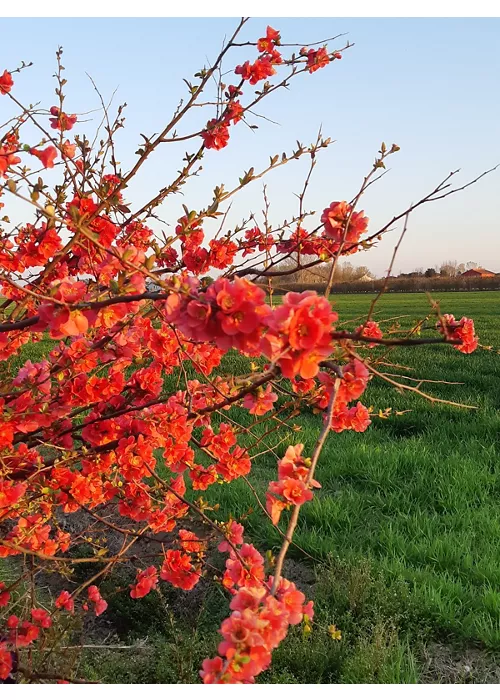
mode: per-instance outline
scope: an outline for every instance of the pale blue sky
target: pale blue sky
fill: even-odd
[[[500,19],[302,19],[250,19],[243,33],[247,40],[263,35],[267,23],[281,30],[283,42],[313,42],[345,31],[355,46],[330,67],[294,81],[289,92],[282,91],[260,105],[264,114],[281,125],[259,120],[256,133],[239,123],[232,131],[230,146],[220,153],[209,152],[203,163],[204,173],[162,209],[162,217],[174,224],[184,202],[191,210],[208,204],[213,186],[222,182],[228,187],[250,166],[265,167],[269,155],[292,150],[297,139],[310,144],[322,123],[323,133],[337,142],[322,154],[311,186],[306,208],[320,211],[332,200],[352,198],[382,141],[399,144],[401,151],[390,159],[391,171],[365,195],[363,206],[374,229],[432,189],[451,170],[462,169],[456,180],[458,185],[500,162]],[[223,38],[235,25],[236,19],[0,19],[2,34],[0,69],[15,67],[22,59],[35,64],[16,78],[16,96],[26,103],[40,100],[49,107],[54,101],[55,50],[60,43],[64,46],[69,111],[79,112],[100,106],[86,73],[91,75],[106,98],[118,87],[114,105],[127,101],[126,128],[118,136],[118,155],[125,170],[130,165],[141,133],[159,132],[186,91],[182,78],[188,78],[217,53]],[[445,259],[471,260],[500,272],[499,170],[467,191],[423,208],[410,219],[409,232],[396,262],[396,271],[431,266]],[[275,224],[297,213],[296,192],[300,191],[308,164],[305,160],[278,171],[267,179]],[[184,147],[167,146],[153,158],[126,196],[138,205],[175,176]],[[365,264],[378,274],[386,270],[397,233],[393,232],[376,249],[352,258],[352,263]],[[255,182],[234,202],[230,224],[238,221],[249,211],[262,211],[261,184]],[[200,109],[185,127],[197,129],[206,118]],[[234,63],[253,57],[252,47],[235,52]],[[92,135],[98,121],[95,114],[92,122],[75,130]],[[7,101],[0,101],[0,124],[6,112]]]

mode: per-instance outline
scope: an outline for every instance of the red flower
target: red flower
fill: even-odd
[[[45,168],[54,168],[54,160],[57,156],[57,149],[53,146],[49,146],[42,151],[32,148],[30,150],[30,154],[35,156],[39,158]]]
[[[8,629],[13,629],[17,627],[19,623],[19,619],[16,615],[12,615],[7,619],[6,624]]]
[[[244,80],[248,80],[251,76],[251,65],[249,61],[246,61],[243,65],[238,65],[235,69],[235,74],[240,75],[241,75],[242,79]]]
[[[102,598],[97,586],[91,585],[88,590],[88,598],[94,605],[94,610],[96,617],[102,614],[108,607],[108,603]]]
[[[314,378],[319,370],[319,362],[327,357],[332,352],[332,325],[337,319],[337,314],[332,311],[330,303],[324,297],[320,297],[314,292],[307,291],[302,293],[289,292],[285,297],[283,305],[276,308],[265,321],[271,331],[263,337],[263,349],[266,356],[278,363],[284,376],[293,380],[298,373],[304,379]]]
[[[200,540],[199,536],[192,532],[184,529],[179,530],[180,545],[183,550],[188,553],[203,553],[206,548],[206,546],[204,542]]]
[[[233,121],[233,124],[235,124],[241,120],[244,113],[244,109],[239,101],[234,101],[229,104],[226,111],[226,117],[227,121]]]
[[[280,45],[280,32],[268,26],[266,32],[266,37],[260,38],[257,42],[257,48],[260,53],[266,52],[268,53],[273,51],[275,45]]]
[[[209,243],[210,250],[208,263],[210,267],[214,267],[218,269],[224,269],[233,263],[234,258],[239,249],[236,244],[226,238],[216,240],[211,240]]]
[[[77,117],[75,114],[69,115],[65,113],[60,111],[58,107],[53,106],[50,110],[50,112],[54,118],[50,120],[51,127],[58,130],[62,131],[71,130],[77,121]]]
[[[208,122],[206,128],[201,135],[204,141],[204,146],[208,149],[220,150],[226,146],[229,140],[229,131],[226,123],[213,119]]]
[[[305,596],[302,592],[298,590],[293,582],[281,577],[276,593],[276,597],[283,605],[288,614],[288,621],[291,625],[301,623],[306,606],[304,606]],[[313,615],[312,610],[312,606],[310,603],[306,609],[311,612],[310,618],[312,619]],[[273,578],[271,576],[268,582],[272,584]]]
[[[50,616],[44,609],[39,608],[35,608],[31,610],[31,614],[32,618],[37,625],[43,628],[47,628],[51,627],[52,623]]]
[[[277,525],[280,519],[282,511],[286,508],[287,505],[284,501],[268,492],[266,495],[266,511],[270,514],[273,525]]]
[[[464,317],[457,321],[452,314],[446,314],[441,318],[444,320],[437,323],[437,327],[440,333],[450,340],[460,340],[461,344],[454,345],[457,350],[465,354],[469,354],[475,351],[478,345],[479,339],[475,333],[474,320]]]
[[[233,598],[229,606],[232,611],[237,611],[242,612],[246,609],[250,609],[255,611],[259,608],[259,604],[262,603],[267,594],[265,586],[261,585],[253,587],[246,587],[240,588]]]
[[[55,602],[55,607],[59,609],[64,609],[70,612],[74,612],[74,600],[71,595],[68,591],[62,591],[58,597]]]
[[[39,634],[39,628],[35,625],[25,620],[16,630],[12,630],[10,639],[13,644],[18,647],[26,647],[38,638]]]
[[[339,247],[343,241],[345,248],[351,248],[353,244],[358,243],[361,235],[366,232],[368,225],[368,218],[364,216],[364,212],[353,212],[351,207],[346,201],[341,202],[333,202],[322,212],[321,221],[324,224],[326,237],[331,240]],[[349,221],[349,224],[346,232],[346,226]]]
[[[269,491],[281,496],[288,503],[295,505],[301,505],[313,498],[312,492],[307,488],[301,479],[288,478],[277,482],[271,482]]]
[[[302,443],[297,445],[288,447],[284,457],[278,463],[278,476],[280,480],[288,478],[298,479],[305,482],[309,474],[311,461],[302,457],[302,453],[304,446]],[[320,484],[314,479],[310,481],[310,485],[319,488]]]
[[[359,398],[365,390],[370,376],[369,371],[365,365],[357,359],[353,359],[351,362],[344,366],[343,371],[343,376],[337,398],[338,402],[348,402]]]
[[[283,63],[282,55],[275,49],[274,49],[267,54],[272,64],[279,64]]]
[[[230,551],[230,557],[226,562],[226,571],[223,580],[223,585],[227,588],[233,588],[235,585],[240,586],[254,586],[261,585],[264,575],[264,560],[262,556],[253,545],[244,543],[239,551],[239,558],[237,558],[233,550]]]
[[[364,432],[371,423],[368,410],[364,405],[359,402],[348,411],[347,427],[357,432]]]
[[[0,94],[4,95],[10,92],[10,91],[13,86],[13,80],[11,74],[5,69],[3,73],[0,77]]]
[[[276,72],[272,64],[272,58],[267,56],[263,58],[259,59],[255,62],[251,68],[251,75],[249,81],[251,85],[255,85],[258,82],[274,75]]]
[[[198,247],[193,249],[188,250],[183,254],[182,261],[188,270],[196,275],[199,275],[205,272],[209,269],[209,253],[204,247]]]
[[[218,656],[213,659],[205,659],[202,664],[202,670],[200,671],[200,675],[205,684],[222,684],[226,681],[223,680],[222,672],[224,665],[224,660]]]
[[[121,184],[121,179],[117,176],[113,174],[109,174],[104,176],[102,180],[102,185],[101,189],[103,193],[106,197],[110,197],[115,194],[121,201],[122,197],[121,193],[117,191]]]
[[[133,586],[131,588],[130,596],[135,599],[144,597],[152,590],[156,588],[158,580],[157,570],[155,566],[151,566],[146,569],[137,573],[137,583]]]
[[[227,526],[224,526],[228,540],[234,545],[238,545],[243,544],[243,534],[244,530],[243,526],[235,521],[231,521]],[[223,540],[218,547],[219,552],[229,552],[232,548],[227,540]]]
[[[278,462],[278,471],[279,481],[270,483],[266,498],[266,508],[271,517],[273,524],[277,524],[284,509],[296,505],[301,505],[313,497],[311,487],[322,487],[316,480],[312,479],[308,482],[311,460],[302,458],[303,443],[293,446],[289,446],[283,459]]]
[[[383,338],[383,334],[377,322],[372,321],[368,321],[357,328],[355,332],[361,336],[368,338],[381,339]],[[370,348],[376,347],[377,343],[371,343],[367,346]]]
[[[62,248],[62,241],[54,228],[47,229],[44,223],[38,230],[33,226],[28,224],[24,229],[20,229],[19,233],[15,239],[18,246],[18,254],[22,256],[23,260],[27,266],[43,266],[56,252]]]
[[[230,84],[226,92],[226,96],[230,99],[234,99],[234,97],[242,95],[243,93],[238,87]]]
[[[183,553],[178,550],[167,550],[160,574],[160,578],[169,582],[173,585],[184,590],[191,590],[198,582],[201,574],[193,568],[191,557],[187,554]]]
[[[7,170],[10,166],[19,164],[21,160],[13,151],[10,147],[0,146],[0,176],[6,177]]]
[[[6,590],[6,586],[4,582],[0,582],[0,607],[5,607],[8,603],[10,599],[10,595],[9,591]]]
[[[76,151],[76,144],[71,144],[69,140],[67,140],[63,143],[62,148],[62,152],[64,156],[71,159],[74,158]]]
[[[48,324],[50,329],[52,338],[61,338],[67,336],[77,336],[86,332],[89,326],[89,313],[78,310],[71,311],[62,307],[55,307],[50,304],[42,304],[39,308],[40,323],[46,328]]]
[[[307,63],[308,69],[311,74],[317,70],[324,67],[328,65],[330,61],[326,47],[323,47],[317,50],[311,49],[307,52]]]
[[[193,490],[206,490],[211,485],[217,481],[217,473],[214,466],[204,468],[196,464],[194,467],[190,469],[189,474],[192,484]]]
[[[7,481],[2,479],[0,482],[0,509],[4,508],[4,507],[13,505],[19,501],[24,494],[27,488],[27,484],[20,482],[19,483]],[[9,444],[8,440],[3,446]]]
[[[216,465],[216,470],[225,481],[229,482],[241,476],[245,476],[250,472],[251,466],[251,461],[246,450],[241,447],[235,447],[233,451],[220,456],[219,460]]]
[[[275,74],[276,72],[273,66],[273,60],[271,56],[266,55],[263,57],[258,59],[252,65],[247,61],[242,65],[236,66],[235,73],[241,76],[243,80],[249,80],[250,84],[254,85],[261,80],[268,78]]]
[[[252,415],[260,416],[271,410],[272,410],[274,402],[278,401],[278,397],[276,393],[272,392],[272,385],[269,383],[265,389],[263,387],[259,387],[255,392],[247,394],[244,398],[243,407],[249,409],[249,413]]]
[[[8,651],[4,642],[0,642],[0,680],[6,680],[11,672],[13,666],[12,661],[12,654]]]

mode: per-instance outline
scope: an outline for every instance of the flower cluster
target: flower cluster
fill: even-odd
[[[18,134],[14,131],[10,131],[0,143],[0,176],[7,178],[8,176],[8,171],[14,166],[21,163],[21,159],[17,154],[19,147],[19,141]]]
[[[268,25],[265,37],[260,38],[257,42],[257,48],[260,54],[255,62],[246,61],[244,64],[236,66],[234,73],[241,77],[242,84],[247,81],[252,86],[275,75],[276,71],[275,66],[283,63],[283,58],[276,48],[280,43],[280,33]],[[221,150],[229,143],[229,128],[231,124],[236,124],[243,118],[245,109],[235,98],[241,94],[240,88],[234,85],[230,85],[225,93],[228,100],[221,118],[209,120],[205,128],[201,133],[205,149]]]
[[[242,476],[246,476],[250,471],[251,467],[251,461],[247,451],[243,448],[237,445],[237,438],[234,429],[229,425],[225,423],[221,423],[219,427],[219,432],[215,433],[211,427],[206,428],[203,433],[200,444],[217,462],[206,469],[205,474],[210,474],[212,482],[219,478],[226,482],[229,482]]]
[[[370,338],[375,340],[379,340],[383,338],[383,333],[378,323],[373,321],[368,321],[361,325],[356,328],[355,333],[365,338]],[[377,346],[377,342],[373,342],[368,344],[368,348],[373,348]]]
[[[200,674],[205,684],[253,683],[256,676],[268,668],[271,662],[272,652],[286,637],[290,625],[298,625],[304,618],[309,622],[313,617],[312,603],[305,604],[305,596],[288,580],[281,578],[274,594],[269,593],[273,586],[273,576],[264,581],[262,575],[260,581],[242,586],[236,591],[230,605],[233,614],[222,623],[220,630],[223,640],[218,647],[219,657],[204,660]]]
[[[302,458],[303,444],[288,447],[284,457],[278,463],[278,475],[279,481],[270,483],[266,499],[266,507],[274,525],[278,523],[283,510],[295,506],[299,506],[313,498],[311,487],[319,488],[320,484],[310,477],[311,460]]]
[[[147,595],[152,590],[156,588],[158,581],[157,567],[151,566],[146,569],[138,572],[135,584],[131,586],[130,596],[133,598],[141,598]]]
[[[330,355],[333,349],[332,336],[333,324],[339,319],[326,298],[318,296],[315,292],[306,291],[301,293],[289,292],[283,299],[283,303],[265,320],[269,330],[263,340],[263,350],[267,357],[278,364],[284,377],[292,379],[299,375],[305,379],[315,377],[319,370],[319,363]]]
[[[368,218],[364,216],[364,212],[354,212],[353,207],[344,201],[342,202],[333,202],[322,212],[321,221],[324,224],[325,236],[333,243],[335,252],[341,249],[346,249],[345,253],[350,252],[354,252],[362,234],[366,232],[368,225]]]
[[[223,639],[218,648],[219,656],[204,661],[200,674],[205,684],[253,683],[257,675],[268,668],[273,651],[287,635],[289,626],[299,624],[302,620],[311,621],[314,615],[312,602],[305,604],[305,597],[293,583],[281,577],[275,587],[273,576],[266,577],[263,556],[251,545],[243,542],[243,529],[230,521],[227,530],[227,536],[232,545],[226,542],[219,547],[220,551],[229,551],[223,583],[233,596],[230,607],[233,612],[222,624],[220,631]],[[302,449],[300,445],[288,450],[283,462],[283,469],[296,469],[299,474],[303,468],[300,455]]]
[[[190,590],[195,587],[200,578],[201,574],[199,565],[195,565],[190,554],[176,550],[167,550],[160,573],[160,578],[183,590]]]
[[[328,65],[330,60],[326,47],[323,47],[317,50],[311,49],[302,49],[303,55],[307,55],[307,65],[309,73],[312,73]]]
[[[51,128],[61,131],[67,131],[71,130],[77,121],[77,117],[75,114],[69,115],[63,112],[62,112],[58,107],[54,106],[50,108],[50,113],[53,117],[50,121]]]
[[[39,638],[40,633],[52,626],[52,619],[48,612],[42,608],[32,608],[30,615],[32,621],[28,620],[20,620],[17,616],[13,614],[8,617],[6,621],[6,630],[0,641],[0,681],[5,681],[14,669],[14,660],[19,650],[23,648],[28,647]]]
[[[5,69],[3,73],[0,77],[0,94],[5,95],[10,92],[13,86],[13,81],[11,73],[6,70]]]
[[[235,73],[241,75],[242,81],[248,81],[251,85],[255,85],[259,82],[268,78],[275,74],[275,70],[274,65],[282,63],[282,57],[275,47],[280,45],[280,33],[269,26],[268,25],[265,37],[260,38],[257,43],[257,47],[261,54],[257,60],[253,63],[247,61],[242,65],[236,66]]]
[[[67,611],[71,613],[74,612],[74,599],[68,591],[62,591],[58,597],[55,602],[55,607],[58,609],[62,609]]]
[[[212,119],[207,123],[206,128],[202,133],[205,148],[210,149],[220,150],[226,146],[229,140],[229,134],[228,121],[221,121],[216,119]]]
[[[350,362],[342,366],[342,376],[340,380],[333,407],[333,412],[331,424],[331,429],[338,433],[348,430],[353,430],[357,432],[364,432],[371,423],[368,410],[359,400],[355,405],[349,407],[350,403],[357,400],[364,392],[370,378],[370,374],[364,363],[354,357]],[[329,372],[322,372],[317,376],[322,388],[315,400],[315,405],[324,410],[329,402],[331,394],[334,389],[335,380]]]
[[[102,614],[108,607],[108,603],[102,597],[99,590],[96,585],[91,585],[88,589],[88,600],[93,604],[94,608],[95,615],[98,616]]]
[[[172,293],[165,305],[167,321],[175,323],[188,338],[197,341],[213,340],[219,348],[225,351],[233,348],[250,355],[260,355],[260,343],[264,327],[262,322],[270,315],[270,308],[265,302],[265,291],[244,279],[236,278],[233,282],[221,277],[205,291],[194,293],[194,298],[190,299],[186,294]]]
[[[273,409],[273,405],[278,399],[278,395],[272,391],[272,386],[269,382],[266,387],[259,387],[253,392],[246,395],[243,401],[243,407],[249,409],[249,414],[258,416],[263,415]]]
[[[478,338],[475,332],[474,321],[463,316],[458,322],[452,314],[444,314],[436,326],[440,333],[450,341],[460,341],[455,347],[461,352],[465,354],[469,354],[475,351],[478,345]]]

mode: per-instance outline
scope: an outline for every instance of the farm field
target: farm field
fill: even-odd
[[[495,348],[466,356],[442,345],[392,350],[389,361],[412,369],[388,371],[436,381],[445,380],[454,384],[430,384],[420,387],[440,398],[476,406],[473,410],[432,403],[410,392],[402,394],[375,377],[362,400],[377,409],[393,408],[390,419],[375,418],[367,433],[330,434],[316,473],[322,486],[311,503],[304,505],[286,573],[314,597],[317,614],[311,637],[304,639],[300,630],[294,630],[275,654],[273,665],[258,681],[276,683],[331,683],[500,682],[500,353],[500,292],[434,293],[444,312],[474,318],[481,344]],[[176,597],[152,596],[130,605],[126,597],[110,600],[109,619],[122,644],[133,644],[148,637],[143,649],[134,652],[105,650],[87,653],[84,663],[88,676],[114,682],[171,682],[170,677],[196,683],[200,659],[215,652],[219,622],[227,615],[227,601],[216,586],[206,586],[195,616],[176,615]],[[243,480],[226,487],[212,487],[209,501],[221,503],[217,518],[246,515],[245,529],[256,546],[278,547],[281,539],[256,505],[253,494]],[[430,311],[424,294],[387,294],[378,304],[377,320],[401,316],[405,328]],[[333,298],[342,321],[362,316],[370,304],[370,295],[350,294]],[[309,454],[320,428],[320,419],[309,412],[296,420],[301,429],[283,444],[303,442]],[[263,495],[268,482],[276,477],[276,460],[267,453],[252,471],[252,483]],[[248,371],[244,359],[225,361],[223,374]],[[51,343],[23,349],[23,361],[36,349],[36,360]],[[327,627],[335,623],[343,638],[332,639]],[[235,409],[230,415],[243,422],[247,413]],[[183,604],[189,606],[191,598],[185,597]]]

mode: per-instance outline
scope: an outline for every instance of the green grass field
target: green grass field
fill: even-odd
[[[362,401],[378,408],[410,409],[409,413],[386,420],[375,419],[366,434],[345,433],[329,437],[316,474],[323,487],[312,503],[304,507],[296,540],[302,548],[321,559],[332,553],[353,561],[362,556],[369,557],[386,575],[400,575],[411,584],[413,596],[434,628],[473,641],[500,648],[500,559],[498,545],[500,530],[500,473],[498,436],[500,428],[500,356],[484,350],[467,357],[448,347],[430,346],[394,350],[392,362],[415,368],[402,373],[422,378],[463,383],[459,385],[426,385],[426,390],[441,398],[478,406],[476,411],[435,404],[412,394],[401,394],[375,377]],[[474,317],[482,344],[500,346],[500,296],[492,294],[452,294],[441,295],[442,310]],[[407,313],[424,315],[429,303],[423,295],[394,294],[383,299],[381,319]],[[236,482],[231,489],[220,489],[220,500],[233,510],[242,510],[253,501],[243,482]],[[337,300],[342,318],[359,316],[368,304],[367,296],[350,294]],[[303,429],[298,436],[310,451],[320,428],[317,416],[304,415],[299,422]],[[260,516],[251,519],[256,538],[263,543],[273,540],[272,530]],[[263,485],[275,474],[274,460],[267,460],[259,475]]]
[[[414,394],[402,394],[375,378],[362,400],[366,405],[408,412],[385,420],[375,418],[366,434],[331,434],[322,454],[316,476],[323,486],[311,503],[304,505],[295,539],[301,550],[291,547],[289,575],[314,593],[318,619],[311,637],[305,641],[295,629],[276,653],[272,668],[261,680],[276,683],[410,683],[426,681],[479,682],[496,678],[500,646],[500,471],[498,438],[500,430],[500,354],[482,349],[468,357],[447,346],[429,346],[394,350],[390,355],[391,361],[414,369],[402,372],[410,376],[462,384],[428,384],[426,390],[438,397],[477,406],[476,411],[433,404]],[[195,682],[200,658],[215,651],[218,624],[227,613],[227,604],[219,590],[208,589],[195,624],[175,615],[175,601],[153,598],[135,602],[118,599],[109,607],[123,638],[134,640],[148,635],[150,647],[138,652],[104,652],[87,656],[87,673],[110,682],[168,682],[180,676],[187,682]],[[481,343],[500,348],[500,293],[438,293],[442,311],[474,318]],[[240,515],[253,508],[245,523],[251,541],[265,549],[279,547],[279,537],[259,510],[247,485],[241,480],[223,488],[213,487],[210,500],[221,502],[221,516]],[[408,315],[400,321],[405,326],[426,315],[430,307],[424,294],[387,294],[379,304],[377,319]],[[334,298],[342,321],[359,316],[369,308],[370,296],[352,294]],[[309,412],[297,420],[302,429],[289,442],[304,442],[310,452],[320,429],[320,419]],[[252,484],[262,491],[276,475],[276,460],[265,454],[252,473]],[[249,364],[243,359],[226,360],[224,371],[244,372]],[[325,628],[333,622],[342,630],[342,641],[331,640]],[[192,649],[188,658],[179,653],[179,645]],[[234,419],[244,419],[245,412],[234,410]]]

